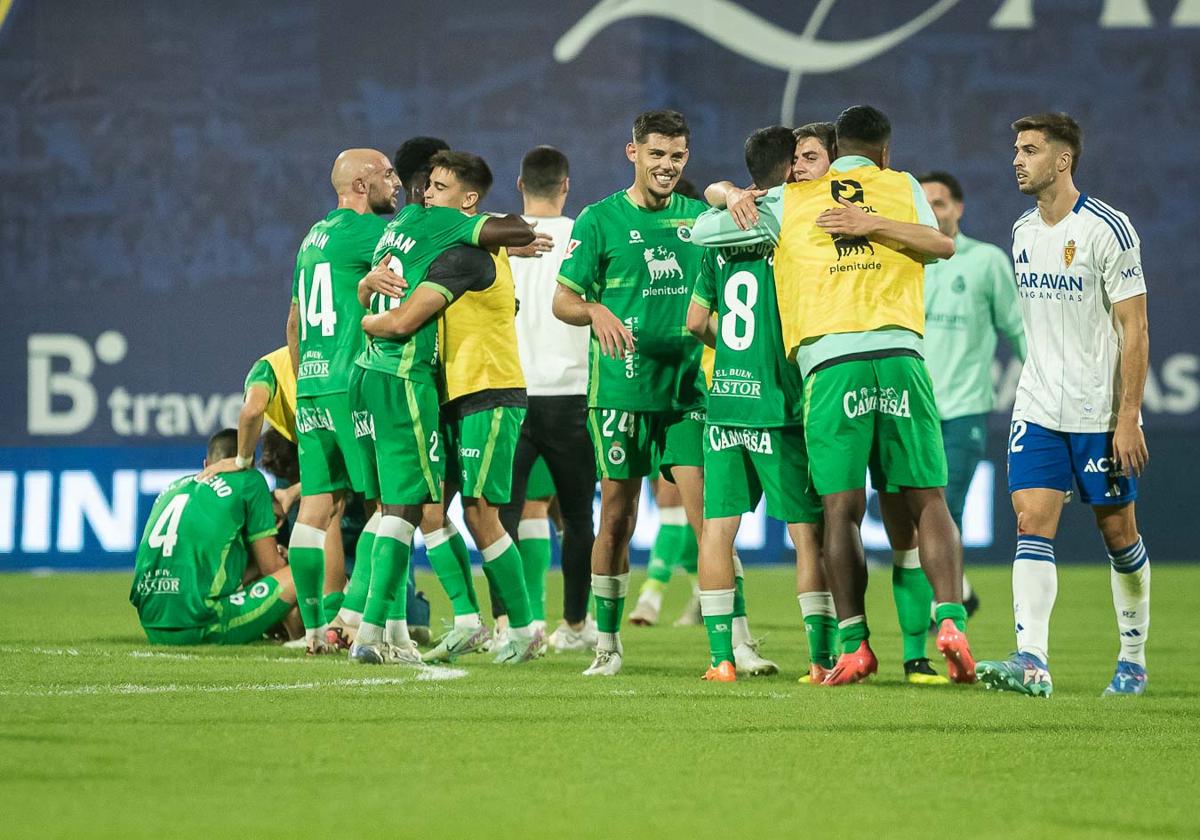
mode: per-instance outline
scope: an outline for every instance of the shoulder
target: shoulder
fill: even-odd
[[[1126,250],[1138,244],[1137,236],[1127,216],[1104,202],[1090,196],[1084,196],[1079,209],[1080,216],[1090,222],[1091,232],[1102,241],[1108,240],[1116,244],[1119,250]]]
[[[694,219],[711,208],[706,202],[681,195],[675,192],[674,196],[679,200],[676,215],[689,217]]]
[[[1036,205],[1030,208],[1020,215],[1014,223],[1012,229],[1014,236],[1018,230],[1034,221],[1034,215],[1037,211]]]

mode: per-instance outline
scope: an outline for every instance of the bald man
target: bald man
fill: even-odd
[[[325,533],[340,510],[347,491],[361,492],[369,500],[379,499],[378,485],[363,467],[347,395],[349,373],[362,343],[361,319],[365,312],[357,297],[358,282],[370,271],[373,252],[385,228],[384,216],[395,212],[400,182],[387,156],[374,149],[349,149],[338,155],[331,171],[331,182],[337,197],[337,207],[313,225],[301,244],[297,255],[287,327],[288,343],[297,380],[296,428],[300,466],[301,502],[289,546],[289,558],[306,635],[306,652],[311,655],[336,652],[336,646],[327,639],[327,618],[323,608]],[[380,518],[377,512],[369,520],[360,540],[372,541]],[[251,462],[239,454],[236,465],[239,469],[250,468]]]

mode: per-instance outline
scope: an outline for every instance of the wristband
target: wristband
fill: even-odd
[[[245,459],[239,454],[235,456],[235,464],[238,469],[245,469],[251,466],[253,461],[253,455],[250,459]]]

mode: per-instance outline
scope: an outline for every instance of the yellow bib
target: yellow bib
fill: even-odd
[[[439,327],[440,349],[443,363],[446,393],[444,402],[484,390],[526,388],[519,356],[515,323],[516,311],[515,286],[507,253],[502,249],[492,257],[496,264],[496,279],[489,288],[481,292],[467,292],[446,309]]]
[[[900,327],[924,335],[924,264],[920,259],[902,250],[900,244],[847,236],[831,237],[814,223],[825,209],[838,206],[835,194],[874,213],[901,222],[918,222],[911,180],[905,173],[865,166],[840,172],[831,171],[816,181],[789,184],[784,188],[783,215],[774,268],[785,348],[791,353],[800,345],[828,334],[865,332],[886,327]]]
[[[296,442],[296,380],[287,346],[286,345],[261,358],[270,365],[277,381],[276,389],[266,409],[266,419],[274,429],[290,441]]]

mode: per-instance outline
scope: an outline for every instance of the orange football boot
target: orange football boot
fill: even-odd
[[[715,667],[709,667],[703,677],[704,680],[709,681],[729,683],[736,681],[736,672],[734,663],[729,661],[723,661]]]
[[[802,676],[798,679],[798,683],[805,684],[818,685],[822,684],[828,675],[831,669],[827,668],[816,663],[810,663],[810,668],[809,673]]]
[[[841,686],[862,681],[877,672],[878,660],[865,639],[854,653],[843,653],[821,684],[827,686]]]
[[[976,681],[975,661],[970,650],[966,634],[959,630],[951,619],[947,618],[941,622],[936,642],[937,649],[945,658],[947,665],[947,674],[952,682],[964,684],[970,684]]]

